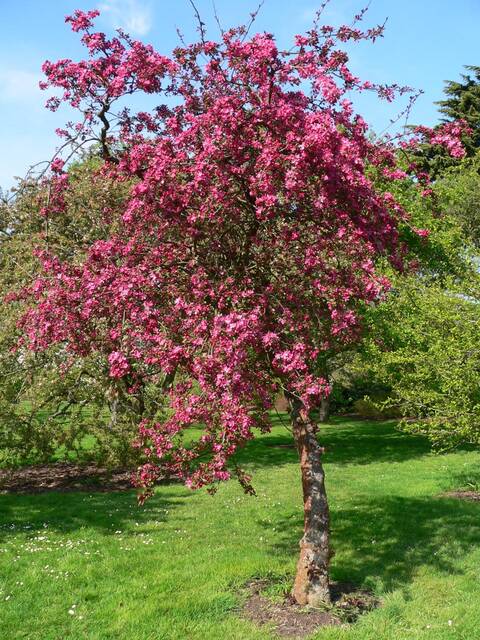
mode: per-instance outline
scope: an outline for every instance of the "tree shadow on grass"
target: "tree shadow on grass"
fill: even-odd
[[[335,419],[327,426],[320,426],[318,438],[325,450],[324,462],[340,465],[347,464],[365,465],[376,462],[399,462],[428,454],[431,448],[427,439],[423,437],[404,433],[397,429],[395,422],[354,421],[345,423],[342,419]],[[264,436],[251,441],[234,458],[239,465],[248,464],[250,468],[270,466],[278,466],[297,462],[298,458],[292,436],[285,428],[284,432],[276,430],[273,434]]]
[[[70,492],[66,493],[54,492],[30,495],[6,494],[0,496],[0,542],[19,532],[34,534],[39,531],[45,531],[47,525],[49,531],[68,533],[85,528],[94,529],[104,534],[111,534],[129,527],[135,523],[135,531],[140,532],[143,525],[150,521],[164,522],[173,510],[187,506],[186,497],[193,495],[191,491],[180,489],[174,492],[163,489],[142,506],[138,506],[135,491],[90,494]],[[182,513],[182,519],[188,519],[188,515]]]
[[[459,560],[480,544],[480,505],[452,499],[429,497],[410,497],[392,496],[359,501],[353,506],[332,505],[332,541],[336,554],[332,561],[332,578],[339,581],[353,583],[359,586],[374,586],[385,591],[408,586],[421,565],[425,565],[447,574],[461,573]],[[272,545],[272,551],[296,555],[302,528],[302,514],[296,517],[272,520],[277,532]]]

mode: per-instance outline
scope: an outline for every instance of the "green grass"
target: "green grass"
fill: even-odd
[[[134,492],[106,494],[54,493],[31,496],[0,495],[0,639],[57,640],[258,640],[276,637],[266,628],[259,629],[237,615],[244,582],[262,576],[275,581],[270,593],[280,593],[292,580],[302,525],[301,493],[298,466],[290,435],[278,425],[270,435],[259,437],[241,455],[241,462],[253,471],[257,498],[245,496],[235,481],[223,485],[216,496],[190,492],[180,485],[161,486],[143,509],[136,506]],[[441,456],[433,455],[422,439],[397,432],[392,423],[340,420],[323,430],[322,440],[327,446],[326,462],[335,555],[332,562],[332,578],[370,587],[383,599],[383,607],[365,615],[353,626],[321,629],[313,638],[328,640],[356,640],[475,639],[480,637],[480,504],[437,497],[439,493],[480,477],[478,451],[460,451]]]

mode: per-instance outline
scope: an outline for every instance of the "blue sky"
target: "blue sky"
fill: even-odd
[[[68,57],[79,59],[83,54],[76,35],[64,23],[64,17],[76,8],[87,9],[98,7],[103,12],[97,23],[102,30],[109,32],[120,25],[134,36],[152,43],[161,53],[168,53],[178,42],[176,27],[180,28],[187,40],[193,39],[195,26],[191,7],[187,0],[1,0],[0,42],[0,187],[9,189],[14,183],[14,175],[23,176],[31,164],[50,158],[57,143],[54,129],[62,125],[69,116],[66,112],[49,113],[43,106],[47,96],[38,89],[42,61]],[[442,97],[443,80],[458,78],[464,64],[480,64],[480,39],[478,35],[480,20],[480,0],[372,0],[365,24],[375,24],[388,18],[385,37],[373,45],[362,43],[350,50],[352,70],[364,79],[381,82],[396,82],[422,88],[425,93],[418,101],[411,117],[412,123],[436,124],[438,117],[434,101]],[[281,44],[287,44],[292,36],[308,28],[320,0],[266,0],[256,23],[256,30],[274,32]],[[217,10],[224,27],[244,22],[256,5],[256,0],[216,0]],[[377,132],[383,130],[401,107],[396,105],[393,111],[370,97],[366,97],[356,106]],[[347,23],[368,0],[332,0],[324,14],[324,22],[331,24]],[[217,32],[210,0],[196,0],[213,40]]]

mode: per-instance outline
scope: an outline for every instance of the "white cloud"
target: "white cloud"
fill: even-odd
[[[42,74],[18,69],[9,69],[7,70],[0,70],[0,102],[5,103],[33,101],[37,103],[41,103],[42,99],[40,90],[38,84],[41,79]]]
[[[139,0],[106,0],[99,5],[99,10],[106,16],[108,16],[112,24],[116,28],[122,28],[130,33],[142,36],[149,32],[152,26],[152,14],[150,6],[143,3]]]

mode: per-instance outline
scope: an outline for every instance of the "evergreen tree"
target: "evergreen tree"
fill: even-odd
[[[449,80],[445,81],[445,85],[444,93],[448,97],[435,103],[439,105],[439,111],[443,116],[442,121],[445,122],[462,119],[466,121],[471,130],[471,134],[465,137],[464,144],[468,156],[473,156],[480,147],[480,66],[467,65],[464,67],[474,75],[462,74],[462,82]]]
[[[467,123],[471,132],[462,136],[462,142],[468,158],[474,156],[480,147],[480,66],[466,65],[465,69],[472,74],[461,74],[461,81],[445,80],[444,99],[436,102],[442,115],[441,124],[449,123],[460,119]],[[458,164],[459,160],[449,155],[444,148],[436,144],[425,143],[421,148],[421,152],[415,157],[416,163],[435,180],[448,168]]]

